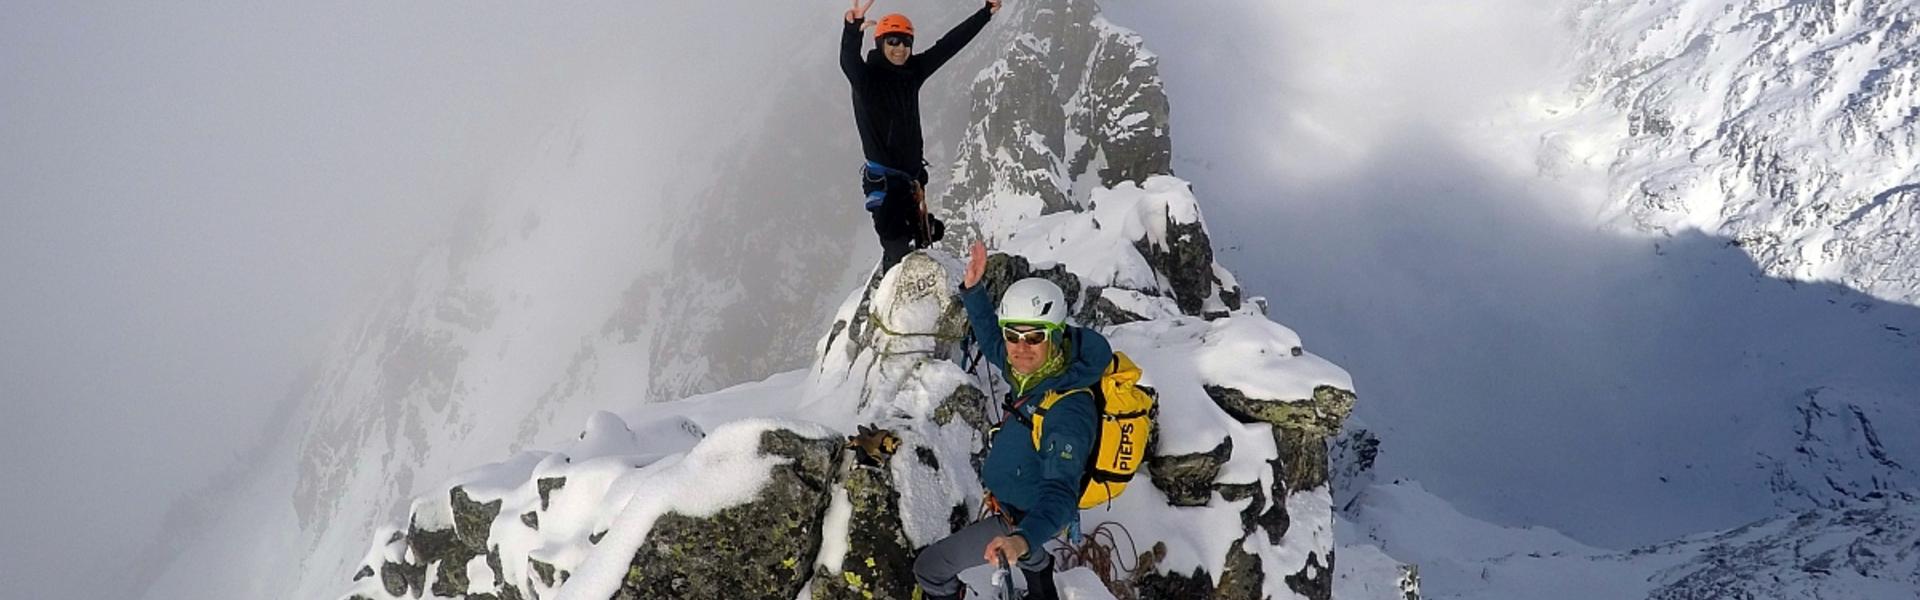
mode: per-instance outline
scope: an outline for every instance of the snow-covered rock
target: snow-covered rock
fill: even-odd
[[[874,282],[850,293],[809,369],[683,401],[634,409],[627,417],[596,413],[573,445],[554,452],[529,452],[464,475],[413,502],[405,529],[382,530],[366,560],[349,595],[382,600],[409,595],[586,598],[705,597],[721,588],[744,597],[787,598],[805,587],[813,598],[910,598],[912,553],[977,518],[983,494],[976,474],[997,396],[1008,388],[991,367],[965,364],[955,258],[918,252]],[[1084,513],[1082,531],[1125,559],[1092,577],[1114,594],[1144,598],[1328,598],[1333,586],[1332,512],[1327,444],[1352,404],[1352,381],[1342,370],[1302,349],[1299,337],[1250,306],[1210,320],[1174,310],[1104,328],[1113,344],[1142,366],[1161,410],[1146,472],[1113,504]],[[1165,280],[1136,249],[1155,232],[1111,226],[1140,237],[1103,254],[1028,248],[1029,257],[1093,283],[1134,282],[1145,290]],[[1163,193],[1125,185],[1096,194],[1103,209],[1062,212],[1026,224],[1016,237],[1046,237],[1049,226],[1076,230],[1105,215],[1164,210]],[[884,465],[858,466],[833,448],[857,424],[888,428],[903,444]],[[1066,568],[1089,566],[1061,540],[1055,548]]]
[[[1570,162],[1604,167],[1611,177],[1604,214],[1619,223],[1656,233],[1695,229],[1734,240],[1771,276],[1798,280],[1831,281],[1898,303],[1920,303],[1920,148],[1920,5],[1909,1],[1661,0],[1645,2],[1588,2],[1576,18],[1586,45],[1574,109],[1565,128],[1545,136],[1543,166],[1553,171]]]
[[[1006,38],[974,85],[974,111],[949,185],[936,200],[956,225],[952,247],[916,254],[850,291],[829,322],[820,323],[810,367],[681,400],[589,416],[585,432],[567,447],[519,454],[430,488],[376,535],[363,567],[348,594],[383,600],[413,595],[548,598],[711,597],[723,589],[736,598],[910,598],[913,553],[981,515],[978,470],[1006,383],[992,367],[966,360],[966,323],[957,298],[960,240],[984,239],[992,246],[987,285],[994,296],[1019,277],[1046,276],[1066,288],[1077,323],[1099,328],[1142,367],[1160,408],[1146,470],[1119,500],[1083,514],[1083,542],[1103,545],[1098,555],[1065,539],[1053,542],[1064,586],[1079,597],[1170,598],[1330,598],[1335,552],[1327,444],[1353,406],[1353,381],[1343,370],[1305,350],[1299,336],[1270,320],[1215,258],[1192,186],[1171,176],[1166,104],[1152,57],[1138,36],[1107,23],[1091,1],[1060,0],[1019,4],[994,35]],[[677,339],[738,301],[755,306],[753,285],[704,290],[628,288],[613,296],[615,314],[588,347]],[[875,466],[826,449],[825,442],[870,424],[898,435],[899,451]],[[644,322],[663,313],[695,317],[696,324],[647,333]],[[717,372],[671,366],[700,362],[697,348],[667,364],[664,375]],[[662,300],[698,292],[705,308],[662,309]],[[449,536],[457,550],[394,551]],[[654,377],[647,394],[682,384]],[[593,395],[586,383],[564,393]],[[407,576],[387,586],[387,571]]]
[[[972,83],[971,116],[954,161],[952,187],[947,192],[948,208],[959,215],[957,221],[975,223],[984,230],[997,230],[1005,222],[1069,209],[1093,190],[1172,173],[1167,100],[1155,57],[1138,35],[1106,20],[1092,0],[1059,0],[1010,6],[1023,27],[1001,30],[994,45],[1003,49]]]

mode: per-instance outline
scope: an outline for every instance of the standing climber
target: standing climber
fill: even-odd
[[[1098,412],[1089,387],[1096,384],[1115,356],[1106,339],[1094,330],[1066,325],[1067,302],[1060,287],[1042,278],[1021,279],[1007,288],[996,309],[981,281],[986,265],[986,249],[978,241],[972,246],[961,295],[983,357],[1002,369],[1014,386],[1003,402],[1009,416],[992,435],[980,478],[998,514],[971,524],[922,550],[912,569],[926,599],[959,599],[959,572],[984,563],[1016,564],[1024,572],[1028,600],[1052,600],[1058,597],[1053,581],[1051,555],[1041,546],[1078,520],[1083,476],[1091,455]],[[1033,434],[1036,419],[1042,420],[1038,441]]]
[[[987,0],[984,6],[918,55],[912,52],[915,41],[913,24],[899,13],[883,16],[874,27],[875,48],[862,60],[860,54],[865,17],[875,0],[852,0],[854,6],[845,13],[840,65],[851,85],[854,116],[866,161],[862,169],[862,190],[883,250],[882,273],[898,262],[914,247],[927,247],[944,236],[944,223],[926,213],[924,186],[927,182],[919,106],[919,90],[926,80],[976,36],[1001,6],[1001,0]]]

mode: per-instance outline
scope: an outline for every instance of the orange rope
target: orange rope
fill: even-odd
[[[997,500],[990,491],[983,496],[982,509],[979,519],[983,519],[990,515],[999,517],[1008,530],[1014,529],[1015,525],[1012,519],[1001,507]]]

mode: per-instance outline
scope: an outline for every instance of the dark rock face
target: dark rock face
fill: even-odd
[[[950,194],[963,198],[981,198],[995,188],[1020,190],[1037,195],[1043,204],[1042,214],[1072,209],[1067,190],[1058,177],[1064,175],[1065,110],[1056,92],[1045,49],[1032,42],[1015,42],[1002,54],[1000,67],[977,81],[971,94],[976,116],[985,111],[969,134],[983,142],[983,146],[963,145],[960,160],[981,166],[956,181]]]
[[[1144,49],[1138,36],[1108,30],[1098,37],[1098,45],[1087,67],[1086,85],[1082,86],[1073,120],[1076,130],[1086,132],[1088,144],[1073,156],[1072,173],[1085,173],[1097,155],[1106,164],[1098,173],[1102,184],[1109,187],[1125,181],[1141,182],[1154,175],[1171,174],[1171,144],[1168,125],[1169,105],[1158,70],[1157,57]]]
[[[378,573],[385,591],[394,596],[409,595],[419,597],[425,594],[444,597],[487,595],[496,599],[519,598],[519,589],[502,577],[497,553],[489,547],[490,529],[502,506],[502,501],[478,502],[471,498],[464,487],[457,486],[448,491],[454,526],[446,529],[422,529],[417,515],[411,518],[408,530],[389,540],[389,544],[403,542],[418,562],[384,562]],[[475,557],[486,557],[499,585],[490,590],[471,590],[466,567]],[[364,568],[354,579],[375,575],[370,566]],[[430,566],[434,569],[433,585],[427,586],[427,572]]]
[[[973,202],[1000,190],[1039,199],[1041,214],[1077,210],[1074,199],[1086,191],[1074,189],[1082,175],[1096,175],[1099,183],[1107,186],[1171,173],[1171,142],[1168,131],[1168,106],[1155,55],[1145,49],[1139,37],[1099,19],[1099,6],[1087,0],[1050,0],[1013,6],[1001,19],[1026,25],[1000,33],[988,46],[1000,49],[997,63],[977,77],[970,92],[971,119],[956,156],[954,181],[947,193],[948,205],[963,207],[951,222],[967,224],[981,222],[966,213],[975,210]]]
[[[1270,462],[1274,473],[1274,482],[1271,488],[1270,495],[1266,497],[1271,505],[1264,511],[1253,518],[1253,522],[1266,532],[1270,544],[1278,545],[1290,526],[1292,520],[1286,510],[1285,500],[1290,492],[1284,474],[1286,462],[1284,458]]]
[[[1203,506],[1209,503],[1213,495],[1214,483],[1220,469],[1232,456],[1232,438],[1224,438],[1220,444],[1208,452],[1167,456],[1150,456],[1146,461],[1152,483],[1168,496],[1170,504],[1177,506]]]
[[[1145,240],[1136,241],[1135,247],[1149,262],[1157,272],[1167,278],[1178,306],[1183,314],[1216,318],[1226,315],[1224,311],[1238,310],[1240,295],[1237,286],[1228,286],[1218,278],[1214,270],[1214,257],[1209,236],[1203,222],[1179,223],[1168,217],[1166,228],[1166,247],[1157,246]],[[1212,311],[1207,310],[1206,300],[1214,294],[1216,289],[1222,290],[1220,295],[1221,305]]]
[[[498,500],[486,503],[473,502],[463,487],[454,487],[450,492],[450,501],[453,509],[454,527],[450,530],[429,531],[411,530],[408,536],[409,544],[421,560],[423,575],[425,566],[437,564],[434,583],[429,591],[436,596],[452,597],[468,593],[467,565],[473,558],[487,553],[487,543],[492,520],[497,516],[502,503]],[[409,580],[409,587],[417,592],[418,584]]]
[[[989,400],[981,390],[970,385],[963,385],[957,387],[935,410],[932,416],[933,424],[945,426],[957,417],[972,427],[974,431],[979,432],[983,439],[990,427],[983,409]],[[987,449],[982,443],[979,448],[968,457],[969,463],[974,472],[978,473],[984,462]],[[983,370],[988,367],[978,366]]]
[[[986,431],[988,427],[983,406],[987,400],[983,392],[973,386],[963,385],[957,387],[936,408],[930,419],[936,424],[944,426],[951,422],[954,418],[958,418],[978,431]]]
[[[1300,572],[1286,576],[1285,581],[1289,589],[1311,600],[1332,600],[1332,580],[1333,559],[1331,551],[1323,565],[1319,553],[1310,553],[1306,564]]]
[[[461,544],[476,555],[485,553],[490,528],[493,521],[499,514],[502,504],[501,499],[481,504],[472,500],[463,487],[455,487],[450,491],[451,503],[454,511],[456,536]]]
[[[1092,298],[1087,309],[1089,316],[1081,320],[1095,327],[1104,327],[1146,320],[1147,317],[1119,307],[1096,289],[1088,295]]]
[[[1214,592],[1213,580],[1202,568],[1196,567],[1190,575],[1178,573],[1161,573],[1158,569],[1159,562],[1164,559],[1166,552],[1165,544],[1157,542],[1150,550],[1141,554],[1137,560],[1138,567],[1133,578],[1132,584],[1140,600],[1183,600],[1199,598],[1211,598]]]
[[[1202,598],[1228,600],[1261,600],[1264,596],[1263,589],[1265,577],[1258,557],[1244,551],[1241,542],[1236,541],[1228,550],[1226,562],[1218,586],[1204,569],[1197,567],[1189,574],[1159,572],[1158,563],[1163,560],[1166,552],[1164,544],[1158,543],[1149,551],[1138,556],[1139,569],[1135,572],[1133,584],[1139,600],[1189,600]]]
[[[543,585],[550,587],[556,583],[556,573],[553,565],[537,559],[528,559],[529,565],[536,576]]]
[[[903,529],[898,510],[899,497],[889,469],[855,468],[842,481],[853,509],[850,521],[848,551],[841,564],[841,573],[834,575],[821,568],[815,574],[812,599],[817,600],[910,600],[916,585],[911,570],[915,552]]]
[[[382,583],[385,589],[390,595],[397,596],[408,594],[410,589],[419,589],[424,576],[424,567],[415,567],[401,563],[385,562],[381,570]]]
[[[820,540],[820,526],[830,495],[832,474],[837,465],[838,441],[810,439],[778,429],[762,435],[760,453],[788,458],[791,462],[774,468],[764,489],[749,503],[722,510],[710,517],[696,518],[670,513],[657,520],[633,560],[628,574],[614,598],[621,600],[667,598],[793,598],[807,582]]]
[[[1210,397],[1228,413],[1243,422],[1263,422],[1272,424],[1282,463],[1281,479],[1285,481],[1287,489],[1302,491],[1313,489],[1328,482],[1328,440],[1339,431],[1341,425],[1351,412],[1355,397],[1351,392],[1328,386],[1316,388],[1313,397],[1305,400],[1283,401],[1250,398],[1236,389],[1210,385],[1205,388]]]
[[[566,483],[566,478],[562,477],[539,478],[537,485],[538,494],[541,499],[541,510],[548,510],[550,502],[550,496],[553,491],[563,488]]]
[[[1249,501],[1247,506],[1240,512],[1242,533],[1251,533],[1266,521],[1264,511],[1267,507],[1268,496],[1259,488],[1259,484],[1257,482],[1244,484],[1217,484],[1215,488],[1227,502]],[[1281,528],[1284,534],[1284,520]],[[1281,517],[1284,519],[1284,510]]]
[[[1334,505],[1338,510],[1345,510],[1356,498],[1357,491],[1365,488],[1371,482],[1373,475],[1372,469],[1380,451],[1380,440],[1369,430],[1349,421],[1346,433],[1340,435],[1332,445],[1330,466],[1333,488],[1335,492]]]
[[[1263,588],[1265,581],[1265,575],[1258,557],[1245,551],[1242,546],[1243,541],[1235,541],[1228,551],[1226,562],[1214,598],[1225,600],[1259,600],[1264,597]]]

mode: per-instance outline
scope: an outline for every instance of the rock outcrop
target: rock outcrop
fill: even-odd
[[[721,598],[907,599],[913,597],[912,559],[920,549],[979,517],[983,492],[977,474],[1007,386],[997,368],[976,362],[963,342],[969,332],[958,297],[958,245],[914,255],[849,294],[815,344],[816,362],[803,371],[678,402],[663,426],[643,408],[626,417],[597,417],[579,443],[556,452],[528,452],[487,468],[415,503],[411,527],[376,545],[351,593],[375,600],[406,597],[587,598]],[[992,246],[985,286],[993,298],[1019,277],[1045,277],[1066,290],[1075,323],[1098,329],[1143,367],[1162,411],[1144,470],[1119,499],[1083,518],[1082,530],[1114,557],[1140,557],[1132,571],[1095,571],[1108,590],[1123,598],[1327,598],[1333,561],[1327,444],[1353,406],[1352,382],[1345,372],[1303,349],[1298,336],[1272,322],[1217,261],[1192,186],[1172,176],[1167,101],[1154,58],[1137,35],[1106,22],[1090,0],[1055,0],[1014,5],[1000,19],[992,63],[973,82],[973,112],[943,204],[959,239],[986,239]],[[837,441],[859,424],[888,428],[901,440],[896,453],[876,461],[852,461]],[[649,431],[673,431],[676,418],[701,435],[648,447],[627,423]],[[1060,568],[1110,568],[1070,557],[1062,541]],[[790,420],[736,422],[760,411]],[[1126,526],[1128,546],[1105,528]]]
[[[821,523],[830,495],[830,483],[838,466],[839,444],[834,440],[811,439],[778,429],[762,435],[759,452],[790,461],[774,468],[767,482],[751,501],[702,518],[669,513],[653,524],[613,599],[636,600],[656,598],[792,598],[806,585],[820,539]]]

